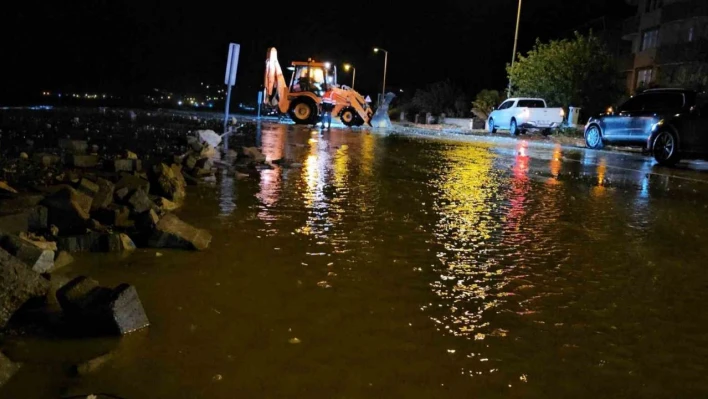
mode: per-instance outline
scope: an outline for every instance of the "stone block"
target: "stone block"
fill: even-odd
[[[177,248],[203,250],[208,248],[212,238],[211,234],[205,230],[196,228],[184,222],[173,214],[168,213],[159,220],[149,240],[149,246],[156,248]]]
[[[33,298],[45,296],[49,288],[48,281],[33,271],[24,263],[3,249],[0,249],[0,328],[4,328],[11,317],[26,301]]]

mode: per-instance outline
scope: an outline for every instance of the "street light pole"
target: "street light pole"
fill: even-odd
[[[517,49],[518,37],[520,21],[520,17],[522,2],[522,0],[518,0],[518,6],[516,26],[514,43],[513,50],[511,66],[513,68],[515,60]],[[507,98],[511,96],[511,88],[512,84],[511,77],[510,75],[507,94]]]
[[[383,84],[382,95],[381,97],[379,107],[383,104],[385,96],[386,79],[387,71],[387,67],[388,51],[384,49],[380,48],[376,48],[375,47],[374,52],[378,53],[379,51],[383,51],[385,55],[384,71],[383,80]]]

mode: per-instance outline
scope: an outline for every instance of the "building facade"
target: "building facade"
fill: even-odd
[[[633,93],[642,88],[649,87],[705,87],[708,82],[708,0],[624,0],[629,4],[637,7],[636,15],[624,21],[622,29],[622,38],[631,42],[632,53],[620,59],[620,69],[625,73],[628,93]]]

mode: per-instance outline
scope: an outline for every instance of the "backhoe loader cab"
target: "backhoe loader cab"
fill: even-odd
[[[363,97],[357,92],[347,87],[339,87],[336,83],[336,76],[329,74],[329,64],[309,60],[305,62],[299,61],[292,62],[290,81],[287,85],[277,58],[277,52],[275,48],[269,48],[267,56],[264,83],[264,104],[275,107],[283,114],[287,113],[296,124],[315,124],[320,118],[322,97],[327,90],[332,88],[336,104],[331,114],[339,117],[346,126],[359,126],[365,123],[370,124],[373,111]]]
[[[333,85],[332,77],[329,75],[325,64],[317,63],[309,63],[293,62],[293,71],[290,82],[289,88],[291,93],[311,92],[321,97],[327,89],[327,85]]]

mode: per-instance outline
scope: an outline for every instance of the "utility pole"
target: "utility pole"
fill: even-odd
[[[511,66],[513,68],[517,51],[518,36],[519,32],[520,17],[522,2],[522,0],[518,0],[518,7],[516,25],[515,36],[513,50]],[[507,97],[511,97],[511,92],[512,82],[510,76],[508,86]]]

